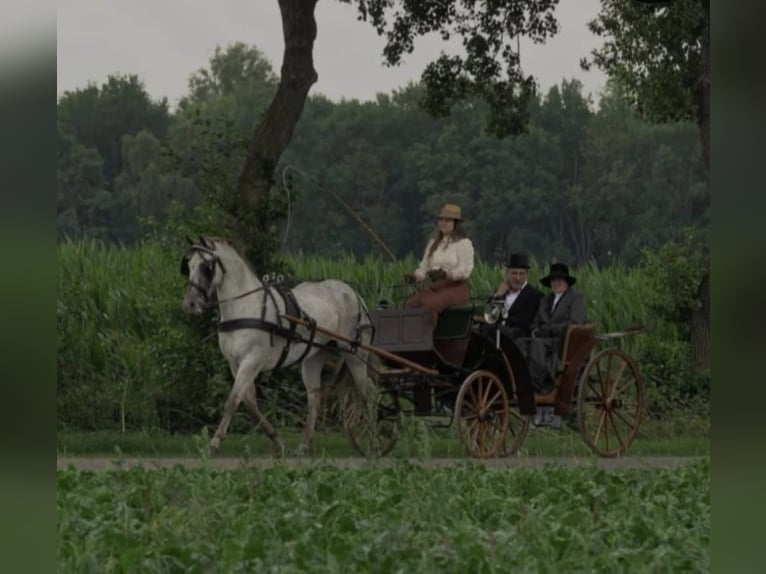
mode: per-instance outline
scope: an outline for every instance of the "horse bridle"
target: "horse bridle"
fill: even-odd
[[[240,299],[257,292],[264,290],[263,286],[250,290],[238,295],[224,299],[211,302],[211,287],[215,272],[216,266],[220,266],[222,274],[226,273],[225,266],[215,251],[206,247],[198,245],[193,245],[190,249],[191,253],[195,251],[210,255],[213,259],[207,259],[203,258],[202,273],[208,280],[208,285],[204,286],[188,278],[189,272],[189,255],[182,256],[180,267],[180,273],[187,278],[187,285],[195,289],[203,295],[205,307],[224,303]]]
[[[210,305],[211,294],[211,287],[215,272],[216,266],[220,266],[222,273],[225,273],[225,268],[222,262],[214,250],[198,245],[194,245],[190,248],[190,252],[200,252],[210,255],[213,259],[207,259],[203,257],[202,270],[202,275],[209,281],[207,286],[201,284],[188,278],[190,270],[189,265],[189,254],[183,256],[181,260],[180,269],[180,273],[187,277],[187,285],[197,290],[204,298],[205,305]]]

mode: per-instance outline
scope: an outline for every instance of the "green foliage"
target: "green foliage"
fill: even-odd
[[[89,84],[86,88],[64,93],[58,102],[57,110],[58,118],[69,126],[77,140],[84,146],[95,149],[104,161],[103,174],[108,188],[111,189],[114,179],[122,169],[122,138],[126,135],[134,135],[142,130],[149,130],[155,137],[162,139],[167,131],[170,120],[167,100],[153,101],[146,91],[142,81],[137,76],[110,75],[105,83],[100,86]]]
[[[108,247],[95,241],[65,242],[59,249],[57,324],[58,342],[57,395],[59,410],[59,426],[63,428],[96,429],[119,428],[123,412],[127,428],[198,428],[198,420],[209,421],[212,396],[221,401],[227,392],[226,386],[216,383],[216,373],[222,373],[225,365],[215,342],[208,336],[214,333],[208,323],[187,320],[180,307],[178,264],[179,252],[157,247],[130,250],[118,247]],[[162,411],[167,403],[187,419],[174,426],[160,417],[172,416]]]
[[[699,289],[702,278],[709,270],[707,247],[707,238],[694,229],[686,229],[680,240],[670,241],[657,250],[645,249],[642,253],[642,267],[650,281],[650,289],[647,295],[647,304],[663,318],[679,327],[682,335],[688,335],[688,326],[692,313],[699,305]]]
[[[450,117],[436,120],[418,107],[426,87],[414,85],[368,102],[344,101],[336,104],[320,96],[310,97],[290,144],[272,175],[272,163],[262,167],[272,183],[257,205],[243,204],[237,187],[253,129],[274,93],[276,79],[269,63],[256,48],[237,44],[216,51],[208,66],[190,79],[190,93],[171,117],[167,131],[157,130],[146,120],[134,130],[127,121],[109,129],[124,129],[119,144],[121,169],[111,180],[106,177],[100,149],[78,135],[68,110],[87,95],[83,93],[59,103],[58,221],[60,236],[92,236],[131,243],[151,233],[173,237],[173,230],[241,237],[250,256],[260,267],[287,270],[279,255],[283,249],[333,255],[351,250],[358,258],[377,251],[376,243],[355,217],[367,222],[399,258],[413,252],[418,257],[433,226],[433,215],[444,200],[460,202],[479,257],[500,262],[510,249],[528,251],[542,260],[557,258],[581,265],[593,260],[604,266],[617,259],[630,264],[637,262],[643,247],[657,247],[672,237],[682,226],[706,226],[709,194],[693,124],[650,125],[641,121],[617,89],[603,94],[597,112],[585,96],[578,80],[565,81],[529,103],[529,130],[525,135],[500,140],[484,132],[483,123],[490,109],[479,97],[453,108]],[[81,123],[98,124],[100,108],[77,107]],[[133,84],[115,84],[129,94],[114,100],[128,103]],[[334,193],[354,211],[353,216],[329,193]],[[283,171],[288,164],[303,171]],[[114,113],[115,122],[128,112]]]
[[[661,122],[684,120],[697,120],[698,104],[696,100],[701,81],[703,35],[708,34],[709,13],[703,8],[707,2],[696,0],[676,0],[672,2],[657,3],[617,0],[601,0],[602,7],[599,16],[589,24],[590,31],[606,39],[603,46],[593,51],[593,63],[607,72],[627,97],[646,118]],[[587,68],[590,63],[584,60],[583,66]]]
[[[707,458],[676,467],[608,472],[594,468],[493,471],[474,464],[435,469],[404,463],[391,468],[341,469],[320,465],[299,471],[282,468],[230,471],[170,469],[85,473],[70,469],[57,472],[58,566],[63,571],[95,570],[137,572],[189,571],[264,572],[496,572],[521,571],[613,572],[710,571],[710,464]]]
[[[394,3],[389,0],[358,0],[360,18],[369,21],[379,34],[387,37],[383,55],[387,64],[398,65],[405,54],[413,51],[415,38],[430,33],[439,33],[444,40],[456,35],[462,39],[465,56],[443,54],[426,66],[421,81],[425,89],[421,102],[427,111],[438,117],[445,117],[455,107],[469,100],[479,99],[490,106],[486,126],[491,133],[501,137],[524,132],[529,121],[528,104],[537,92],[533,76],[525,76],[521,68],[517,41],[522,36],[540,44],[558,31],[558,24],[553,14],[559,0],[497,0],[493,2],[460,2],[456,0]]]
[[[704,226],[709,196],[694,125],[650,126],[638,120],[629,106],[615,94],[605,94],[597,112],[592,110],[578,81],[563,82],[533,106],[529,134],[500,141],[483,133],[481,123],[485,109],[477,102],[443,122],[436,122],[415,106],[422,89],[413,86],[376,102],[331,104],[320,98],[310,100],[291,144],[283,158],[283,164],[297,166],[311,177],[296,177],[302,195],[300,203],[294,202],[287,244],[288,249],[332,255],[350,249],[357,257],[379,251],[373,239],[329,193],[335,193],[368,223],[399,258],[411,252],[419,257],[433,225],[433,216],[443,201],[460,202],[478,255],[486,260],[501,261],[510,249],[531,252],[543,261],[555,258],[582,265],[594,259],[602,266],[618,260],[633,264],[639,260],[641,247],[662,245],[682,226]]]
[[[178,271],[178,262],[187,245],[177,237],[165,236],[162,242],[142,244],[130,250],[93,241],[63,242],[58,249],[58,428],[86,429],[121,429],[123,412],[127,429],[186,431],[216,423],[232,379],[219,350],[211,315],[198,320],[187,317],[181,310],[184,282]],[[621,347],[636,358],[652,395],[650,416],[676,416],[684,401],[709,398],[709,378],[702,378],[690,368],[687,343],[679,337],[675,325],[652,311],[646,300],[652,297],[654,276],[642,268],[627,268],[616,264],[603,270],[593,264],[572,270],[588,302],[588,315],[602,332],[613,332],[635,324],[652,326],[653,333],[620,340]],[[403,301],[402,274],[415,268],[417,261],[411,256],[393,264],[371,256],[359,261],[348,253],[332,258],[306,254],[286,257],[286,265],[294,270],[293,281],[338,278],[352,285],[372,309],[382,298],[399,307]],[[299,426],[305,414],[305,393],[295,368],[260,382],[261,403],[269,418],[287,426]],[[479,262],[471,278],[471,293],[480,307],[504,275],[503,267]],[[234,420],[234,431],[252,428],[249,420],[243,412]],[[547,269],[534,261],[530,279],[535,284]]]

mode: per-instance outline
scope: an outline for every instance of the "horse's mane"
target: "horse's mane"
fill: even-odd
[[[240,242],[236,242],[227,237],[211,236],[205,236],[204,239],[215,244],[221,244],[231,249],[242,261],[259,281],[260,277],[248,259],[243,255],[244,247]]]

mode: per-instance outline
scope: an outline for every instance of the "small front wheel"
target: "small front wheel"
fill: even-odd
[[[376,416],[374,421],[369,421],[370,417],[360,413],[348,423],[347,430],[349,438],[355,450],[360,454],[366,457],[379,457],[388,455],[396,444],[399,427],[400,408],[397,396],[393,392],[386,390],[381,390],[376,394],[374,411]]]
[[[510,413],[508,397],[504,386],[498,377],[490,371],[479,370],[467,377],[460,387],[456,401],[454,416],[455,423],[460,440],[470,455],[477,458],[486,458],[494,456],[503,446],[509,427],[509,419]]]

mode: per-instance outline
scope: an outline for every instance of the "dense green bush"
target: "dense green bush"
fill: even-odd
[[[172,431],[195,431],[205,424],[217,424],[232,378],[219,350],[214,325],[214,313],[199,319],[189,317],[180,309],[185,283],[177,268],[184,246],[165,243],[146,243],[130,249],[89,241],[60,243],[58,250],[58,426],[63,429],[162,429]],[[652,327],[651,333],[618,340],[617,344],[637,359],[647,385],[649,415],[657,417],[672,416],[678,404],[706,403],[709,392],[709,379],[695,372],[690,363],[688,345],[672,322],[646,303],[653,298],[653,278],[644,267],[626,268],[616,264],[603,270],[591,265],[573,270],[578,279],[577,288],[587,295],[589,316],[603,333],[639,324]],[[300,254],[286,258],[294,280],[334,277],[347,281],[358,290],[371,308],[382,298],[400,305],[404,295],[401,285],[402,274],[418,264],[413,256],[395,264],[372,256],[360,262],[345,254],[332,259]],[[305,412],[305,395],[297,369],[289,369],[260,382],[259,387],[263,407],[269,417],[284,425],[301,425]],[[501,266],[479,261],[471,281],[472,294],[480,305],[494,289],[504,273]],[[249,429],[251,424],[243,409],[233,421],[233,430]],[[546,270],[534,265],[530,280],[535,283]]]

